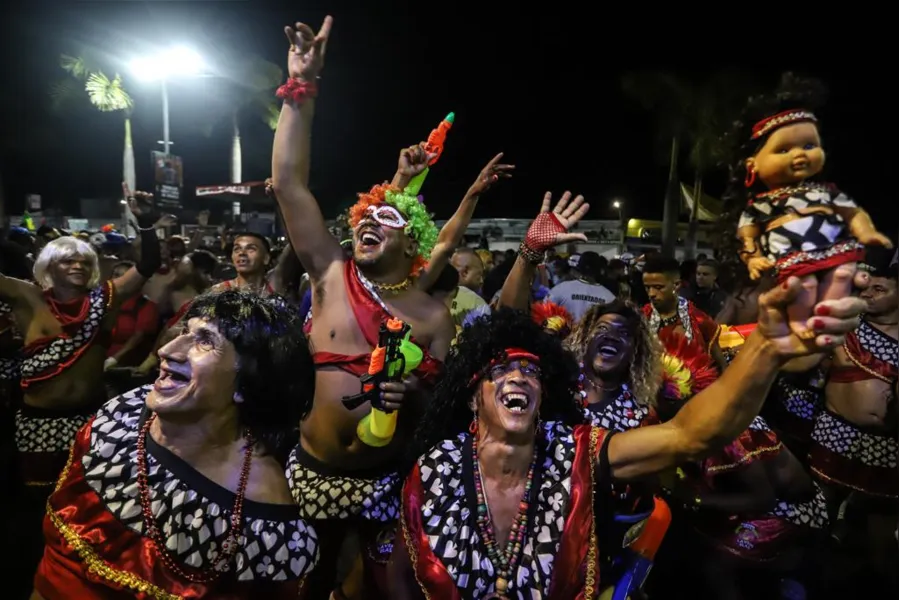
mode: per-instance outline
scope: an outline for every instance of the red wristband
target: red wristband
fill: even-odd
[[[308,98],[316,98],[318,94],[318,89],[316,83],[302,80],[298,78],[289,78],[286,83],[279,87],[276,92],[276,96],[298,106],[302,105]]]

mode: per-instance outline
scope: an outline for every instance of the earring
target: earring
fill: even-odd
[[[744,182],[745,188],[751,188],[754,183],[755,183],[757,175],[757,171],[747,167],[747,173]]]
[[[475,412],[472,420],[469,426],[469,433],[476,436],[478,429],[478,420],[477,413]]]

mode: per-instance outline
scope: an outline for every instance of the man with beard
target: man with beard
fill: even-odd
[[[301,441],[290,457],[288,477],[296,500],[306,518],[315,520],[323,542],[320,572],[332,577],[336,555],[350,520],[362,521],[364,540],[376,540],[382,529],[394,530],[399,506],[399,482],[396,461],[408,441],[419,404],[409,397],[420,380],[434,378],[456,332],[446,307],[413,285],[413,278],[424,265],[438,233],[423,204],[396,186],[379,185],[363,195],[351,212],[353,252],[349,259],[327,228],[317,201],[309,189],[310,135],[318,83],[331,22],[328,16],[317,35],[305,24],[284,28],[290,43],[288,69],[290,80],[278,91],[284,101],[273,147],[273,186],[293,247],[309,275],[313,290],[309,337],[317,370],[313,409],[301,425]],[[397,429],[391,443],[378,449],[366,445],[357,437],[357,425],[372,409],[367,402],[350,411],[342,400],[361,391],[360,377],[368,371],[372,349],[377,345],[379,328],[390,315],[410,325],[414,343],[424,350],[424,359],[411,380],[381,384],[382,398],[388,410],[400,409]],[[387,537],[363,551],[363,559],[385,564],[392,545]],[[334,595],[353,595],[353,591],[337,589]],[[427,166],[425,161],[417,166],[420,173]],[[333,579],[314,587],[327,585],[333,587]]]
[[[233,289],[239,289],[253,291],[263,296],[271,295],[274,291],[266,276],[271,263],[271,250],[269,242],[264,236],[250,232],[235,233],[232,249],[232,262],[237,272],[237,277],[231,280],[225,281],[215,286],[212,291],[223,291]]]

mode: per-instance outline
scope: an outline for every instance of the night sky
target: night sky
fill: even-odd
[[[483,164],[499,150],[519,168],[514,180],[493,192],[479,207],[477,217],[529,217],[536,211],[544,190],[581,192],[594,205],[589,218],[614,218],[613,197],[625,200],[628,217],[660,218],[667,166],[657,158],[653,118],[621,91],[620,78],[626,72],[644,68],[667,69],[696,81],[722,66],[738,66],[763,87],[773,87],[781,71],[789,69],[824,79],[832,92],[823,119],[829,178],[860,201],[887,233],[896,233],[897,199],[883,196],[897,159],[890,143],[863,121],[884,105],[872,105],[879,79],[866,57],[879,55],[853,41],[844,55],[805,50],[802,38],[746,43],[727,29],[710,26],[708,36],[690,35],[687,24],[651,29],[642,22],[613,19],[598,9],[555,14],[519,3],[507,11],[464,10],[459,4],[383,2],[103,2],[33,3],[5,11],[1,18],[4,90],[0,90],[0,160],[9,213],[20,212],[26,193],[41,193],[46,205],[75,208],[79,197],[114,197],[120,190],[123,130],[121,116],[88,110],[55,117],[47,112],[48,83],[65,76],[58,66],[58,55],[86,43],[111,59],[120,58],[119,68],[136,103],[133,124],[139,188],[151,188],[150,152],[162,134],[159,84],[137,82],[127,71],[127,59],[161,46],[185,43],[197,49],[217,71],[240,53],[254,53],[283,67],[287,44],[281,27],[299,19],[317,28],[327,9],[335,18],[315,122],[312,188],[329,217],[355,193],[392,176],[399,148],[423,139],[449,110],[458,115],[443,157],[423,190],[437,217],[447,218]],[[227,183],[231,132],[224,121],[207,138],[194,125],[227,82],[217,78],[177,82],[170,87],[173,152],[183,157],[187,191],[197,185]],[[242,121],[243,180],[261,180],[270,174],[271,130],[249,116]],[[706,191],[718,196],[724,181],[720,175],[707,180]],[[692,173],[684,163],[680,179],[692,184]],[[743,43],[746,52],[717,45]]]

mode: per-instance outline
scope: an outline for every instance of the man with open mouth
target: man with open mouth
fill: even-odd
[[[224,598],[243,599],[303,597],[305,579],[318,560],[317,534],[292,500],[281,462],[295,441],[294,426],[311,407],[312,363],[297,311],[283,303],[239,290],[200,296],[192,303],[178,336],[159,350],[160,374],[154,383],[109,400],[77,435],[65,467],[46,506],[46,550],[36,576],[33,599],[102,598],[135,595],[158,598]]]
[[[285,28],[291,45],[288,56],[289,81],[278,91],[284,101],[273,147],[272,188],[281,209],[293,248],[310,277],[313,300],[307,326],[316,368],[315,399],[309,416],[300,424],[301,440],[289,458],[288,473],[291,489],[306,518],[314,520],[322,538],[322,580],[313,588],[320,598],[332,592],[337,553],[350,526],[363,534],[364,556],[367,574],[382,571],[388,557],[378,549],[387,548],[380,530],[394,529],[399,510],[397,459],[409,440],[416,406],[421,399],[415,388],[434,379],[455,335],[455,328],[446,306],[412,283],[425,264],[439,236],[424,204],[415,195],[404,193],[409,174],[399,172],[394,185],[377,185],[359,196],[359,202],[351,209],[352,253],[349,258],[325,225],[319,204],[309,189],[310,136],[318,84],[332,19],[328,17],[317,34],[305,25]],[[349,410],[342,400],[361,393],[360,377],[368,373],[372,350],[378,345],[380,326],[391,316],[411,326],[412,341],[423,350],[424,358],[409,380],[384,384],[382,398],[388,410],[400,409],[395,435],[385,447],[372,447],[362,442],[356,433],[360,421],[372,411],[368,402]],[[335,590],[335,596],[355,596],[356,590]],[[427,155],[414,165],[422,173],[427,166]]]
[[[463,331],[420,423],[409,460],[411,471],[404,484],[401,526],[391,565],[394,597],[509,598],[535,593],[547,598],[595,597],[603,581],[597,540],[611,516],[602,510],[594,516],[594,493],[607,494],[612,484],[636,481],[711,454],[745,431],[758,413],[779,370],[792,359],[826,352],[842,343],[866,304],[855,297],[826,301],[798,316],[795,305],[802,289],[795,278],[759,297],[759,324],[726,372],[684,404],[669,422],[618,431],[587,424],[578,392],[579,371],[576,359],[564,350],[559,339],[547,332],[527,314],[512,309],[527,307],[525,289],[546,249],[568,238],[570,226],[587,212],[582,198],[566,193],[551,211],[551,194],[546,194],[540,213],[530,227],[500,298],[505,307],[478,319]],[[795,334],[790,319],[814,320],[819,335],[812,341]],[[610,360],[625,348],[610,341],[597,349],[604,360]]]

